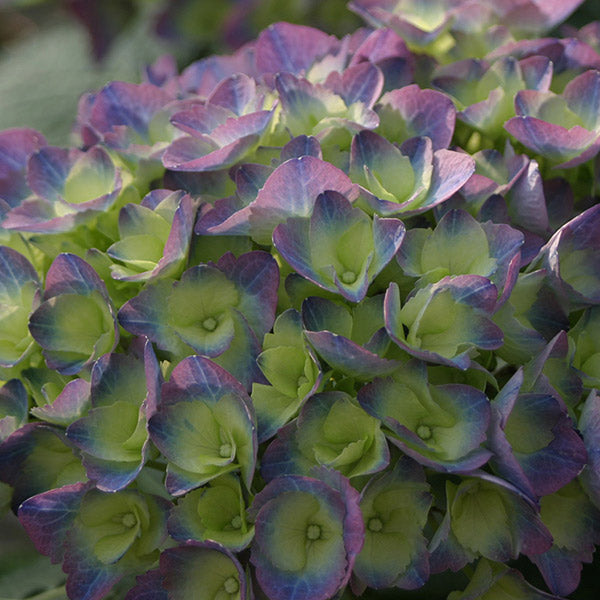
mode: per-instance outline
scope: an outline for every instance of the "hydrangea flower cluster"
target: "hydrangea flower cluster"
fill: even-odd
[[[38,132],[25,128],[0,132],[0,484],[9,491],[12,508],[39,551],[63,566],[70,600],[98,600],[121,588],[127,600],[320,600],[361,597],[388,588],[425,591],[443,574],[462,573],[447,598],[562,598],[574,593],[600,539],[600,209],[597,192],[600,143],[600,24],[591,24],[567,38],[542,37],[578,7],[583,0],[355,0],[349,4],[369,25],[340,39],[306,26],[277,22],[234,54],[201,59],[178,73],[168,58],[150,67],[143,83],[113,82],[81,99],[74,129],[75,148],[54,147]],[[537,589],[517,569],[535,564],[547,589]]]

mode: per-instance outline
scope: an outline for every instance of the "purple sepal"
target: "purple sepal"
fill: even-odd
[[[235,170],[236,195],[216,200],[213,206],[206,204],[200,209],[195,228],[196,234],[212,234],[214,229],[218,233],[218,228],[230,218],[253,202],[269,176],[273,171],[273,167],[257,164],[244,164]],[[241,221],[227,230],[227,234],[234,235],[248,235],[248,222]]]
[[[198,356],[191,356],[180,362],[173,371],[168,382],[162,385],[162,404],[159,408],[183,401],[192,402],[196,396],[206,396],[215,402],[226,393],[238,396],[246,405],[250,406],[250,401],[244,389],[236,379],[212,361],[206,358]]]
[[[44,421],[57,425],[65,427],[82,417],[85,412],[90,408],[90,383],[82,379],[76,379],[68,382],[60,393],[52,403],[39,407],[33,407],[30,412],[38,418]]]
[[[583,442],[574,429],[564,407],[554,397],[543,394],[519,394],[522,371],[519,370],[507,384],[492,406],[492,421],[489,433],[489,448],[495,452],[491,464],[500,475],[521,489],[533,499],[553,493],[571,481],[583,468],[588,458]],[[521,439],[529,427],[529,439],[542,435],[552,438],[546,446],[535,448],[521,448],[525,440]],[[510,416],[514,409],[521,428],[521,420],[525,419],[524,429],[515,430],[512,434],[517,448],[512,448],[511,441]],[[508,437],[504,430],[508,427]]]
[[[124,600],[169,600],[168,594],[162,585],[163,579],[159,569],[155,569],[147,572],[142,575],[137,576],[135,586],[129,590]]]
[[[346,68],[341,76],[337,71],[332,71],[324,84],[342,98],[347,106],[349,106],[356,102],[360,102],[371,109],[379,97],[383,88],[384,81],[382,73],[379,68],[370,62],[361,62]]]
[[[26,180],[25,171],[29,156],[46,145],[46,140],[42,134],[32,129],[22,128],[6,129],[0,133],[0,199],[5,202],[7,210],[18,206],[31,193]],[[0,221],[3,213],[0,209]]]
[[[224,79],[237,73],[244,73],[254,77],[258,76],[255,65],[253,45],[245,45],[232,55],[211,56],[194,62],[185,69],[179,78],[179,83],[184,91],[193,95],[197,95],[206,99],[219,83]]]
[[[600,149],[600,133],[591,132],[580,126],[576,125],[568,129],[559,125],[553,124],[531,116],[518,116],[510,119],[504,125],[505,129],[519,141],[529,148],[541,155],[559,163],[559,168],[567,168],[576,166],[585,162],[597,154]]]
[[[156,86],[147,83],[135,84],[117,81],[108,84],[95,96],[90,114],[90,126],[103,137],[110,147],[115,135],[122,127],[132,130],[148,142],[148,132],[151,121],[155,114],[173,99],[171,95]]]
[[[274,110],[269,111],[264,110],[228,119],[208,134],[182,137],[173,141],[162,156],[163,165],[168,169],[179,171],[190,171],[194,172],[215,171],[227,168],[235,164],[257,146],[272,120],[274,115]]]
[[[598,233],[598,227],[600,223],[600,205],[596,205],[581,213],[556,231],[547,244],[541,251],[549,275],[555,287],[564,294],[574,303],[586,305],[600,303],[600,289],[598,285],[598,275],[600,267],[600,262],[598,250],[600,246],[600,237]]]
[[[105,597],[112,588],[122,579],[125,574],[123,570],[113,565],[100,563],[94,556],[91,548],[87,547],[81,531],[75,530],[68,531],[63,566],[63,570],[67,575],[66,591],[69,598],[76,598],[80,600],[100,600]]]
[[[255,200],[236,212],[219,224],[206,229],[203,233],[222,235],[234,232],[238,234],[250,234],[258,240],[270,244],[273,229],[289,217],[298,216],[305,217],[311,214],[316,198],[326,190],[337,191],[353,201],[358,196],[358,190],[345,173],[332,165],[312,156],[304,156],[285,161],[271,173],[258,193]]]
[[[446,511],[432,538],[428,547],[429,557],[430,573],[435,574],[450,570],[454,572],[460,571],[466,565],[474,560],[477,555],[473,552],[461,546],[453,532],[451,526],[451,517],[448,505]],[[449,504],[449,498],[446,503]]]
[[[250,108],[259,105],[257,94],[256,82],[253,78],[243,73],[237,73],[221,81],[211,93],[207,100],[207,103],[203,106],[210,110],[212,106],[222,107],[235,115],[240,116],[249,112]]]
[[[456,110],[451,99],[443,93],[430,89],[421,89],[418,85],[413,84],[388,92],[382,97],[378,107],[378,113],[382,122],[381,127],[382,131],[396,132],[401,125],[397,121],[399,116],[403,123],[403,134],[400,139],[391,139],[400,143],[409,138],[427,136],[432,140],[433,151],[449,147],[454,131],[456,116]],[[393,115],[394,122],[388,122],[387,118],[391,120]]]
[[[31,497],[22,503],[19,508],[18,515],[19,520],[40,553],[49,556],[53,563],[58,563],[62,561],[64,556],[64,544],[68,533],[78,512],[83,496],[90,487],[89,483],[76,483],[47,491]]]
[[[529,557],[530,559],[538,568],[543,577],[546,584],[551,591],[556,594],[565,597],[576,591],[580,583],[581,578],[582,562],[581,557],[570,554],[557,547],[554,547],[541,554]],[[590,552],[586,558],[588,559],[583,562],[592,562],[592,552]]]
[[[164,381],[160,365],[152,344],[149,339],[144,338],[144,365],[147,393],[143,404],[147,419],[148,419],[157,411],[161,396],[161,387]]]
[[[72,166],[76,159],[77,151],[52,146],[48,146],[43,148],[31,156],[28,162],[28,168],[27,177],[29,186],[33,192],[42,198],[51,201],[57,200],[62,194],[65,181]]]
[[[267,447],[261,459],[260,473],[264,480],[268,483],[278,477],[291,475],[304,476],[309,474],[314,463],[303,456],[298,446],[296,438],[297,423],[295,420],[277,429],[277,436]]]
[[[504,23],[518,30],[534,35],[539,35],[552,29],[566,19],[584,0],[546,0],[542,2],[535,0],[528,0],[517,2],[510,0],[502,0],[494,5],[495,10]]]
[[[46,278],[44,299],[47,300],[55,296],[63,294],[69,294],[88,295],[95,291],[99,292],[104,299],[108,302],[110,299],[104,283],[93,268],[89,264],[79,257],[73,254],[63,253],[58,255],[49,268]]]
[[[370,379],[375,372],[382,375],[388,374],[395,370],[399,365],[398,361],[382,358],[389,341],[382,328],[375,330],[368,339],[360,344],[351,339],[352,331],[352,318],[346,310],[336,303],[317,297],[309,297],[302,303],[302,317],[305,330],[305,336],[309,342],[326,361],[331,366],[359,379]]]
[[[82,463],[90,480],[94,481],[95,486],[100,490],[104,492],[115,492],[124,489],[136,479],[149,455],[150,451],[149,439],[142,446],[141,456],[140,460],[131,462],[105,460],[96,457],[90,454],[83,454]]]
[[[592,390],[585,401],[579,422],[579,426],[588,454],[588,459],[586,467],[580,475],[580,481],[586,492],[596,507],[600,508],[600,396],[596,390]]]
[[[335,54],[340,44],[336,38],[314,28],[290,23],[280,22],[271,25],[260,34],[255,45],[256,66],[259,74],[270,74],[285,72],[300,75],[306,74],[316,61],[324,57]]]
[[[280,157],[281,163],[294,158],[299,158],[303,156],[312,156],[320,160],[323,160],[321,146],[317,138],[311,136],[301,135],[295,137],[282,148]]]
[[[374,376],[386,375],[392,373],[397,367],[399,363],[397,361],[383,358],[345,337],[329,331],[306,331],[305,335],[310,344],[314,347],[317,353],[331,366],[357,379],[369,379]]]

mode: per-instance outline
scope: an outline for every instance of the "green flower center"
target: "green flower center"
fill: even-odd
[[[231,527],[235,529],[240,529],[242,524],[242,520],[240,515],[235,515],[237,516],[234,516],[230,523]]]
[[[306,535],[307,539],[312,540],[316,540],[320,538],[321,536],[321,527],[315,524],[311,524],[307,526]]]
[[[224,458],[230,457],[232,448],[230,444],[228,443],[223,443],[219,448],[219,455]]]
[[[381,531],[383,527],[383,523],[380,519],[375,517],[370,519],[367,526],[369,530],[373,532],[377,532]]]
[[[432,433],[430,427],[426,425],[420,425],[417,429],[417,434],[421,439],[426,440],[430,439],[432,435]]]
[[[238,579],[232,576],[225,580],[223,587],[225,591],[229,594],[233,594],[237,592],[239,589],[239,583]]]
[[[121,519],[121,523],[127,528],[131,528],[135,526],[137,522],[137,520],[135,516],[132,512],[128,512],[123,515]]]
[[[346,271],[342,273],[341,278],[344,283],[349,284],[350,284],[355,282],[357,277],[356,273],[352,271]]]
[[[217,326],[217,320],[212,317],[208,317],[202,321],[202,327],[207,331],[211,332],[215,330]]]

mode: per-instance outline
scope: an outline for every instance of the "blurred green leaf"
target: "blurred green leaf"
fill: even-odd
[[[98,89],[110,80],[140,81],[140,70],[168,50],[150,31],[152,14],[148,10],[139,14],[137,22],[116,40],[109,54],[101,64],[96,63],[91,56],[88,37],[82,28],[74,21],[64,18],[5,48],[0,55],[0,129],[15,127],[32,127],[42,132],[51,144],[64,145],[69,144],[69,135],[75,118],[79,97],[86,91]]]

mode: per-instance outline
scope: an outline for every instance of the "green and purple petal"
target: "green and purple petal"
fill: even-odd
[[[432,500],[422,467],[407,457],[401,457],[392,470],[370,480],[361,493],[360,505],[365,525],[365,543],[355,562],[353,573],[363,584],[375,589],[381,589],[389,587],[399,587],[403,589],[415,589],[422,586],[429,577],[429,560],[427,548],[427,541],[423,533]]]
[[[185,344],[169,324],[166,317],[166,309],[173,287],[173,282],[167,279],[162,279],[145,286],[141,292],[126,302],[118,312],[118,321],[123,328],[134,335],[145,336],[155,343],[157,347],[177,355],[184,355],[193,353],[192,348]]]
[[[6,246],[0,246],[0,367],[11,367],[20,362],[31,349],[33,345],[33,339],[28,329],[28,322],[30,314],[40,303],[40,283],[38,274],[29,261],[22,255],[16,251]]]
[[[378,378],[360,389],[358,399],[362,407],[370,414],[381,420],[388,429],[387,435],[389,440],[419,463],[442,472],[468,472],[481,466],[490,459],[491,453],[480,446],[485,439],[490,417],[490,407],[486,395],[475,388],[461,384],[450,384],[438,386],[428,385],[424,366],[417,365],[419,375],[410,378],[403,372],[394,377]]]
[[[261,74],[272,74],[284,72],[300,75],[306,75],[315,62],[326,56],[334,54],[340,44],[336,38],[314,28],[290,23],[280,22],[271,25],[259,34],[255,47],[257,71]]]
[[[356,102],[360,102],[371,109],[379,97],[383,88],[384,79],[381,70],[371,62],[364,61],[350,66],[340,75],[337,71],[333,71],[328,77],[325,85],[331,89],[342,98],[347,106]]]
[[[553,536],[553,546],[545,552],[531,557],[532,562],[538,567],[546,583],[552,592],[567,597],[579,587],[581,575],[582,563],[592,563],[595,547],[600,541],[600,511],[591,503],[579,484],[576,480],[552,494],[543,497],[540,502],[541,506],[540,512],[542,520]]]
[[[519,393],[521,377],[516,374],[508,383],[493,404],[489,444],[494,453],[492,464],[499,474],[534,498],[552,494],[575,478],[583,468],[587,460],[586,448],[574,428],[564,406],[549,394]]]
[[[189,250],[195,217],[195,205],[190,196],[182,191],[174,192],[167,190],[155,190],[144,198],[141,205],[129,204],[122,208],[119,215],[119,229],[121,239],[108,248],[107,253],[111,258],[123,262],[125,266],[116,265],[110,269],[113,278],[126,281],[143,281],[162,276],[176,275],[182,269]]]
[[[251,410],[251,401],[241,384],[222,368],[206,358],[195,356],[183,360],[173,371],[170,381],[163,385],[163,398],[158,410],[149,420],[149,429],[152,440],[169,461],[166,486],[173,495],[181,495],[222,474],[240,468],[245,484],[249,487],[253,475],[257,449],[256,430]]]
[[[119,129],[125,128],[130,130],[144,142],[149,144],[150,140],[149,130],[151,122],[156,113],[172,100],[172,96],[160,88],[147,83],[137,84],[116,81],[108,84],[99,92],[95,96],[90,114],[90,125],[103,137],[109,146],[114,145],[118,138]]]
[[[61,426],[66,427],[81,417],[87,412],[90,407],[90,383],[82,379],[75,379],[67,383],[53,402],[39,407],[33,407],[30,412],[36,417],[49,423]]]
[[[66,536],[63,569],[67,575],[66,589],[68,597],[86,600],[100,600],[120,580],[127,574],[142,573],[152,565],[158,557],[157,550],[166,537],[166,517],[170,504],[161,498],[130,490],[107,494],[92,488],[84,495],[76,517]]]
[[[261,462],[261,473],[267,482],[276,477],[289,474],[310,475],[312,466],[321,465],[338,471],[348,478],[374,473],[386,468],[390,458],[389,451],[378,420],[365,414],[355,401],[342,392],[326,392],[310,397],[301,409],[298,419],[280,431],[277,437],[266,450]]]
[[[554,285],[576,303],[595,304],[600,302],[600,293],[598,285],[598,275],[600,271],[600,262],[598,250],[600,246],[600,237],[598,233],[598,225],[600,221],[600,206],[596,205],[584,211],[557,230],[541,252]]]
[[[456,116],[456,110],[450,98],[441,92],[429,89],[421,89],[418,85],[413,84],[388,92],[382,97],[377,110],[381,121],[379,130],[383,136],[389,140],[400,144],[410,138],[426,136],[431,139],[434,151],[449,147],[454,131]]]
[[[207,134],[196,137],[187,137],[179,138],[173,141],[162,156],[163,165],[168,169],[179,171],[190,171],[195,172],[214,171],[230,167],[239,161],[256,147],[270,125],[274,115],[273,111],[264,110],[234,118],[230,118]]]
[[[263,241],[270,243],[273,229],[289,217],[297,216],[306,217],[310,215],[317,197],[326,190],[334,190],[353,200],[357,195],[357,190],[347,176],[339,169],[330,164],[312,156],[304,156],[285,161],[271,173],[257,194],[256,199],[218,225],[210,228],[207,233],[222,235],[233,231],[245,234],[249,233]]]
[[[521,553],[531,557],[549,549],[552,543],[552,536],[541,520],[535,505],[521,496],[516,489],[499,479],[485,474],[479,479],[465,479],[457,486],[447,481],[447,490],[450,500],[451,528],[461,546],[492,560],[504,562],[515,558]]]
[[[412,47],[423,48],[432,43],[450,27],[453,18],[452,11],[456,4],[450,2],[423,2],[419,0],[409,0],[401,5],[402,10],[396,11],[397,2],[376,0],[354,0],[349,3],[349,8],[360,16],[370,25],[374,27],[390,27]]]
[[[317,297],[309,297],[302,303],[302,316],[307,340],[329,365],[351,376],[361,379],[368,379],[376,373],[380,375],[389,374],[399,366],[397,361],[383,358],[378,354],[379,348],[377,343],[380,330],[367,333],[366,340],[352,341],[353,329],[352,318],[347,309],[333,302]]]
[[[165,550],[160,556],[160,573],[162,577],[162,586],[167,592],[167,597],[171,600],[188,600],[192,598],[199,600],[219,600],[227,598],[233,600],[250,600],[252,594],[243,567],[231,552],[219,544],[212,541],[201,543],[190,540],[186,544]]]
[[[169,534],[178,541],[194,540],[199,541],[213,540],[234,551],[240,551],[249,545],[254,534],[254,528],[247,521],[246,514],[246,508],[239,479],[235,475],[225,474],[209,482],[204,488],[193,490],[178,500],[177,505],[171,510],[168,522]]]
[[[421,289],[401,307],[398,285],[392,281],[386,293],[384,306],[385,324],[387,333],[398,346],[413,356],[429,361],[456,367],[465,370],[471,362],[469,352],[474,347],[493,350],[501,346],[503,342],[502,332],[488,317],[495,307],[497,296],[497,288],[487,279],[477,275],[463,275],[452,278],[448,277],[434,284]],[[409,334],[405,336],[403,326],[408,326]]]
[[[252,509],[255,519],[255,536],[252,547],[250,560],[256,569],[256,575],[261,588],[271,600],[324,600],[331,597],[348,583],[356,556],[361,547],[364,527],[358,506],[358,494],[343,477],[341,487],[336,489],[319,480],[304,477],[288,476],[273,480],[255,497]]]
[[[46,140],[42,134],[32,129],[24,128],[5,129],[0,134],[0,199],[6,202],[8,208],[14,208],[30,195],[30,191],[25,175],[26,168],[29,157],[46,145]]]
[[[488,277],[502,292],[503,298],[507,298],[511,291],[517,276],[520,263],[520,249],[523,243],[523,237],[521,233],[506,225],[488,222],[480,224],[465,211],[453,209],[444,214],[433,233],[429,230],[413,229],[409,231],[397,257],[399,264],[408,275],[420,277],[432,282],[448,275],[474,274]]]
[[[24,425],[7,438],[0,446],[0,480],[6,482],[14,488],[12,504],[15,511],[21,502],[34,495],[63,485],[86,481],[86,476],[78,455],[66,438],[63,430],[38,422]]]
[[[266,252],[260,251],[253,251],[242,255],[236,258],[230,253],[224,254],[217,263],[218,268],[229,278],[240,292],[240,299],[236,308],[242,313],[257,336],[261,337],[271,329],[275,319],[279,281],[279,268],[274,258]]]

